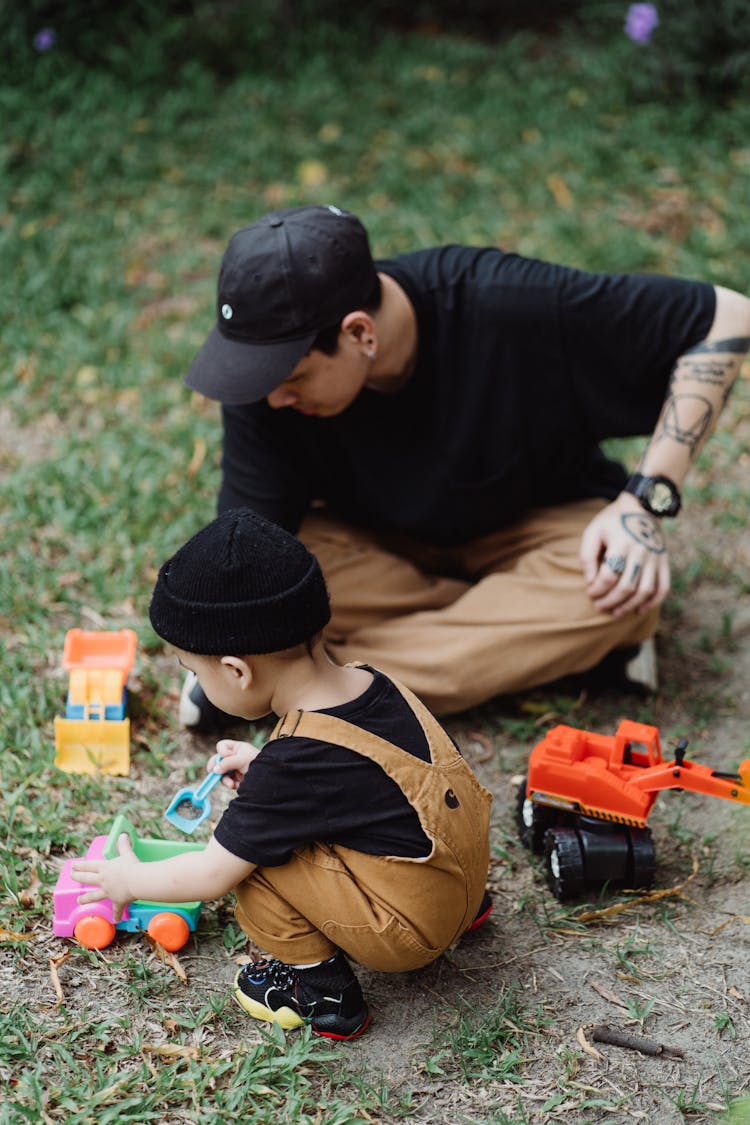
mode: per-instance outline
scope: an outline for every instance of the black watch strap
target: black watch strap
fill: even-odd
[[[635,496],[639,501],[644,509],[657,518],[672,517],[677,515],[681,507],[681,498],[679,490],[673,481],[662,475],[647,476],[636,472],[630,478],[623,489]]]

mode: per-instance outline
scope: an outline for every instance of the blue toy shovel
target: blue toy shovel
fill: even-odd
[[[186,787],[177,792],[166,811],[165,816],[173,825],[185,833],[192,834],[209,816],[211,812],[211,804],[207,796],[215,786],[222,779],[223,774],[212,771],[206,777],[197,789]],[[222,758],[218,757],[216,765],[220,764]]]

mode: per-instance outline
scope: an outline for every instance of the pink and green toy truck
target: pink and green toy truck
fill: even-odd
[[[195,931],[203,902],[164,903],[136,900],[126,908],[122,920],[116,923],[113,919],[113,903],[108,899],[79,906],[78,899],[88,886],[73,879],[71,869],[75,859],[70,857],[64,864],[54,890],[53,932],[56,936],[74,938],[87,949],[103,949],[111,944],[117,932],[146,932],[168,951],[177,951],[185,945],[191,932]],[[125,816],[118,814],[108,835],[96,836],[86,852],[86,858],[109,859],[118,856],[117,841],[122,832],[128,832],[136,856],[143,862],[155,861],[188,851],[202,851],[206,844],[137,837],[135,828]]]

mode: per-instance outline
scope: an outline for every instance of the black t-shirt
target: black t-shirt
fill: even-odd
[[[418,330],[418,359],[412,378],[401,392],[389,396],[365,388],[345,411],[332,418],[307,417],[289,408],[273,411],[266,402],[224,408],[224,452],[220,510],[247,504],[295,532],[312,500],[322,500],[342,519],[374,529],[398,531],[441,546],[463,541],[510,524],[531,508],[591,496],[615,498],[626,478],[621,467],[603,458],[598,445],[604,438],[648,434],[654,429],[676,358],[707,335],[715,310],[715,290],[708,284],[653,275],[608,275],[576,270],[486,248],[451,246],[408,254],[376,264],[401,285],[415,308]]]
[[[343,845],[368,854],[419,858],[430,854],[431,846],[416,813],[398,785],[373,761],[344,747],[294,735],[268,742],[250,767],[214,831],[217,841],[233,854],[259,866],[278,866],[287,862],[295,848],[314,842]],[[399,691],[385,676],[373,670],[374,682],[353,702],[322,710],[388,740],[423,761],[430,761],[428,744],[421,725]]]

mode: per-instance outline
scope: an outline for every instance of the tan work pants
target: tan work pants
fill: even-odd
[[[620,617],[596,611],[585,589],[579,558],[582,531],[605,503],[600,500],[587,500],[535,511],[506,529],[452,548],[435,548],[401,536],[379,536],[345,524],[324,513],[312,512],[301,526],[300,537],[319,560],[331,592],[332,620],[326,634],[330,654],[337,662],[366,661],[408,686],[434,712],[443,714],[461,711],[498,695],[523,690],[594,667],[610,650],[640,642],[655,632],[659,611]]]

